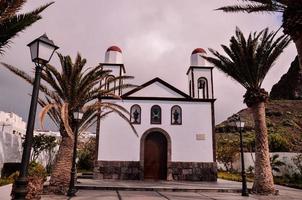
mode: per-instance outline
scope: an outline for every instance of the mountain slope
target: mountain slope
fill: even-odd
[[[298,152],[302,152],[302,100],[272,100],[267,103],[266,114],[267,124],[270,142],[270,151],[283,151]],[[250,137],[254,134],[254,125],[251,113],[249,109],[244,109],[238,112],[238,113],[246,124],[245,129],[246,135]],[[233,123],[228,122],[229,118],[223,122],[216,126],[216,133],[219,134],[228,133],[232,133],[236,132],[236,130]]]

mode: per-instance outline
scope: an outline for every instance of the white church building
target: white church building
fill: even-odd
[[[180,90],[159,78],[155,78],[147,82],[136,88],[126,92],[121,89],[115,92],[120,95],[123,99],[102,99],[101,102],[113,102],[122,106],[130,112],[130,120],[138,133],[139,137],[134,134],[128,123],[117,114],[113,113],[100,121],[100,132],[98,144],[98,152],[96,165],[94,171],[94,177],[98,179],[148,180],[146,179],[159,180],[182,180],[205,181],[217,181],[217,166],[216,164],[214,128],[215,123],[214,110],[214,104],[215,100],[213,92],[213,67],[207,66],[205,60],[200,56],[206,54],[205,50],[201,48],[196,48],[191,55],[191,66],[189,66],[187,71],[188,87],[188,94]],[[111,75],[106,80],[123,75],[126,73],[122,58],[122,52],[120,48],[115,45],[107,49],[105,56],[105,62],[100,64],[107,70],[111,70]],[[114,84],[121,84],[120,80]]]

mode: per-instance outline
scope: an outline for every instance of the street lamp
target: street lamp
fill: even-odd
[[[35,63],[36,68],[32,94],[27,126],[24,145],[23,150],[20,170],[20,174],[18,178],[15,183],[15,187],[13,193],[14,195],[13,200],[25,200],[27,193],[27,175],[32,145],[33,135],[35,120],[38,99],[40,83],[42,69],[50,60],[55,51],[59,48],[55,45],[54,45],[53,41],[49,40],[46,34],[44,34],[27,45],[30,49],[32,61]]]
[[[236,115],[235,118],[236,121],[235,122],[236,125],[239,130],[240,136],[240,142],[241,160],[241,166],[242,186],[242,196],[249,196],[248,190],[247,187],[246,175],[245,168],[244,160],[243,143],[242,130],[243,130],[245,123],[241,121],[240,115]]]
[[[78,110],[78,111],[73,112],[74,121],[75,119],[76,121],[75,129],[74,134],[74,145],[73,152],[72,165],[70,179],[69,188],[67,192],[67,196],[71,197],[75,196],[75,195],[77,191],[75,187],[76,170],[76,166],[77,150],[77,142],[78,134],[79,122],[82,118],[83,117],[83,113],[82,112]]]

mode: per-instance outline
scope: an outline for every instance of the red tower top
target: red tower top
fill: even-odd
[[[116,51],[122,53],[122,50],[117,46],[112,46],[108,48],[107,51],[107,52],[110,51]]]
[[[195,48],[197,49],[193,50],[192,55],[194,54],[201,53],[206,53],[206,51],[202,48]]]

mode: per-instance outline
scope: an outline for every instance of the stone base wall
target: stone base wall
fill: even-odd
[[[213,162],[208,163],[198,162],[169,162],[167,172],[167,180],[192,181],[217,181],[217,164]],[[130,180],[143,180],[143,167],[139,161],[99,161],[95,164],[94,173],[94,179],[107,179]]]
[[[172,175],[173,180],[190,181],[217,181],[217,164],[213,162],[209,163],[195,162],[171,162],[168,170]]]
[[[141,175],[140,166],[140,162],[138,161],[98,161],[95,166],[94,169],[94,178],[97,179],[109,179],[128,180],[140,180],[140,173]]]

